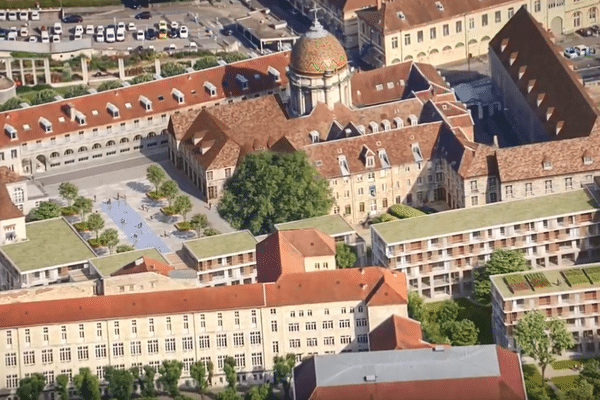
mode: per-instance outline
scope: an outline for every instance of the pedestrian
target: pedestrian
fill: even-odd
[[[211,209],[211,205],[212,205],[209,201],[208,207],[209,205],[208,209],[209,208],[210,211]]]
[[[123,199],[126,200],[126,195],[123,195]]]
[[[119,197],[119,193],[117,193],[117,200],[119,200],[120,196]]]
[[[94,202],[96,202],[96,195],[94,195]]]
[[[111,199],[109,198],[107,202],[110,206],[111,203]]]
[[[151,214],[150,219],[151,220],[153,220],[153,216]]]

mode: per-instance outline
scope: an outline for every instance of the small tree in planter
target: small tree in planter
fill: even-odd
[[[129,245],[119,245],[118,247],[117,245],[116,252],[119,253],[133,251],[134,249],[135,248]]]
[[[174,180],[170,180],[165,182],[160,186],[160,192],[167,198],[169,205],[169,209],[172,205],[172,202],[177,196],[179,192],[179,189],[177,184]]]
[[[220,234],[222,233],[218,230],[212,227],[207,227],[204,231],[204,236],[215,236]]]
[[[98,232],[104,227],[105,223],[104,219],[98,214],[91,214],[88,218],[88,225],[89,229],[95,232],[96,236],[96,240],[98,240]]]
[[[113,249],[119,242],[118,233],[115,229],[111,228],[110,228],[103,231],[99,238],[100,243],[109,247],[110,252],[111,254]]]
[[[190,224],[192,229],[196,231],[198,237],[201,235],[203,230],[207,227],[208,227],[208,221],[206,215],[202,214],[195,214],[191,219]]]
[[[75,199],[73,206],[77,211],[79,215],[80,214],[82,222],[86,220],[85,219],[86,214],[90,213],[92,210],[93,203],[91,199],[83,197],[84,196],[80,196]]]
[[[68,182],[64,182],[59,185],[58,192],[61,197],[66,200],[69,206],[71,206],[73,202],[78,196],[78,187],[72,183]]]
[[[147,173],[146,177],[150,183],[152,183],[155,187],[155,192],[157,196],[159,193],[159,187],[166,178],[166,174],[164,170],[158,165],[150,165],[147,169]]]
[[[191,211],[193,206],[190,197],[186,195],[181,195],[177,196],[174,202],[174,207],[178,213],[182,215],[184,221],[185,223],[186,219],[187,214]]]

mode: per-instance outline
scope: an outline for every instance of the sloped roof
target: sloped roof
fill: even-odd
[[[0,169],[0,220],[6,220],[23,217],[24,215],[20,209],[12,202],[12,199],[6,187],[6,183],[11,183],[23,180],[24,178],[12,171],[7,166],[2,166]]]
[[[124,266],[118,270],[112,273],[111,276],[117,276],[122,275],[139,273],[146,272],[154,272],[161,275],[169,276],[170,271],[174,270],[174,268],[157,260],[150,258],[146,256],[143,256],[138,259]]]
[[[431,348],[435,346],[431,344],[423,341],[421,323],[417,321],[394,314],[388,318],[369,332],[369,340],[370,350],[374,351],[404,349]]]

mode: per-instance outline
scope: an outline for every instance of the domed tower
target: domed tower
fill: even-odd
[[[288,75],[290,87],[290,114],[297,116],[309,114],[318,102],[322,102],[331,107],[338,101],[350,107],[351,101],[350,80],[351,74],[348,68],[348,60],[344,49],[340,43],[331,33],[327,32],[315,17],[313,24],[307,33],[300,37],[294,45],[291,54],[291,61],[289,66]]]

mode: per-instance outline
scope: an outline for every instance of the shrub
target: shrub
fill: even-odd
[[[79,232],[84,231],[88,231],[89,229],[87,222],[83,221],[84,222],[79,222],[74,224],[74,226]]]
[[[205,229],[203,233],[204,233],[204,236],[213,236],[221,234],[222,233],[218,230],[212,227],[209,227]]]
[[[178,230],[183,231],[188,231],[192,229],[191,224],[190,222],[186,221],[184,222],[180,222],[176,224],[175,225]]]
[[[159,200],[163,198],[163,197],[162,193],[156,191],[152,191],[147,193],[147,196],[154,200]]]
[[[103,246],[102,242],[98,239],[92,238],[88,240],[88,242],[90,245],[90,246],[94,248],[101,247]]]
[[[170,216],[174,215],[178,213],[176,209],[172,206],[168,206],[161,209],[161,210],[165,215]]]
[[[394,204],[389,208],[388,212],[392,215],[400,219],[415,217],[425,215],[425,213],[421,211],[406,205],[402,204]]]
[[[397,220],[397,218],[392,215],[388,213],[384,213],[376,217],[372,220],[372,223],[375,224]]]
[[[129,245],[119,245],[118,247],[117,245],[116,252],[119,253],[133,251],[134,249],[135,248]]]
[[[70,216],[78,214],[77,213],[77,211],[74,207],[70,206],[66,206],[68,207],[63,207],[61,210],[61,214],[64,216]]]

